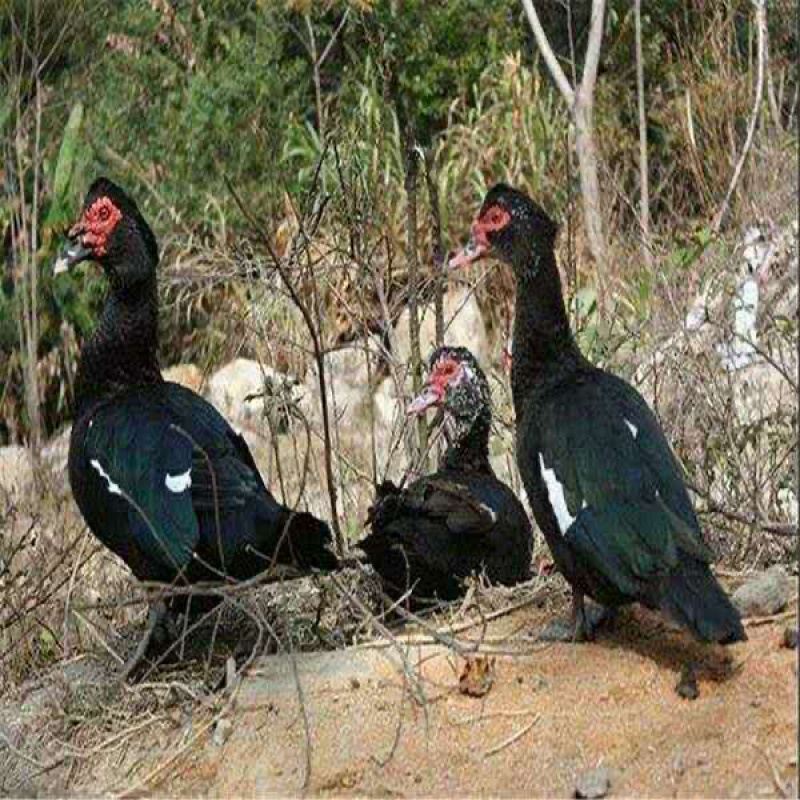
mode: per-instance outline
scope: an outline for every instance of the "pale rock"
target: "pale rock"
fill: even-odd
[[[370,375],[374,379],[377,375],[380,356],[379,345],[371,339],[363,342],[354,342],[326,353],[324,357],[328,411],[330,421],[337,420],[342,427],[357,425],[367,433],[365,426],[369,426],[368,407],[371,396]],[[314,425],[320,425],[322,420],[319,379],[315,363],[307,373],[300,407]],[[369,357],[371,365],[366,362]]]
[[[299,401],[298,381],[294,377],[286,375],[253,360],[237,358],[217,371],[210,380],[208,386],[208,399],[233,425],[250,426],[258,429],[268,427],[264,417],[266,402],[279,402],[278,417],[279,432],[286,431],[291,414],[289,407]]]
[[[770,616],[783,610],[789,601],[792,593],[794,582],[781,565],[776,565],[751,577],[732,595],[731,600],[743,617],[750,617]]]
[[[202,372],[196,365],[189,363],[180,363],[172,366],[162,371],[163,378],[167,381],[179,384],[200,394],[205,380]]]
[[[17,496],[33,483],[33,474],[27,449],[19,445],[9,445],[0,448],[0,500],[5,496]]]
[[[54,475],[62,475],[66,473],[67,467],[72,426],[68,425],[58,434],[52,438],[42,449],[42,462]]]
[[[464,287],[454,287],[445,294],[443,303],[444,331],[444,344],[468,347],[480,364],[487,370],[491,351],[486,328],[474,293]],[[430,304],[420,309],[420,347],[422,359],[427,363],[428,358],[436,346],[434,305]],[[399,363],[406,364],[411,361],[410,328],[410,310],[406,309],[401,314],[395,328],[395,350],[393,354]]]

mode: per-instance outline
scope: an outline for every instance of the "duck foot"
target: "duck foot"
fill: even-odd
[[[122,668],[120,675],[122,681],[128,680],[140,666],[145,659],[151,645],[156,644],[160,650],[171,640],[174,627],[174,623],[169,614],[166,603],[162,601],[158,601],[150,605],[146,630],[135,651]]]
[[[682,698],[688,700],[696,700],[699,696],[699,690],[694,666],[691,662],[683,665],[680,679],[675,688],[676,693]]]
[[[617,610],[599,605],[592,602],[585,602],[583,595],[573,593],[572,612],[569,620],[562,619],[550,621],[540,633],[538,637],[539,641],[572,643],[591,641],[600,627],[606,625],[617,617]]]

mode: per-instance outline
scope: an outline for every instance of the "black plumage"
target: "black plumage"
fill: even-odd
[[[583,602],[584,594],[611,608],[635,601],[665,612],[703,641],[726,643],[746,639],[740,617],[708,567],[713,555],[706,544],[683,480],[682,471],[656,419],[641,395],[625,381],[592,365],[578,350],[568,323],[554,251],[557,228],[542,209],[522,193],[500,183],[489,192],[473,225],[469,244],[451,260],[451,268],[470,263],[490,253],[512,266],[516,283],[512,387],[517,429],[517,461],[537,522],[545,536],[556,564],[573,588],[572,635],[580,638],[591,633]]]
[[[148,581],[190,583],[208,580],[245,580],[265,570],[273,560],[303,568],[335,569],[338,561],[330,550],[331,536],[327,524],[304,512],[294,512],[277,502],[265,485],[244,440],[210,404],[189,389],[163,380],[157,362],[158,316],[157,279],[158,249],[152,232],[133,201],[121,189],[106,179],[99,179],[90,187],[81,216],[69,233],[70,242],[56,268],[57,273],[89,258],[101,264],[111,288],[96,330],[82,348],[76,379],[76,416],[69,449],[69,478],[75,499],[93,535],[125,561],[137,578]],[[212,597],[192,598],[192,610],[215,603]]]
[[[491,423],[490,392],[485,376],[473,356],[466,348],[443,347],[432,353],[426,389],[411,405],[410,412],[421,413],[431,406],[442,406],[450,442],[436,473],[420,478],[402,491],[388,481],[380,486],[369,516],[371,531],[359,545],[380,577],[388,595],[397,599],[410,590],[409,603],[417,606],[433,600],[452,600],[464,594],[464,577],[483,571],[492,582],[510,585],[530,578],[533,537],[531,524],[517,496],[495,476],[489,462],[488,445]]]

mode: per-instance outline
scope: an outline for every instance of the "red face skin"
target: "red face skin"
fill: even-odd
[[[95,257],[102,257],[107,254],[108,244],[108,239],[121,219],[123,214],[117,207],[106,195],[97,199],[91,206],[86,209],[79,220],[69,231],[69,238],[82,237],[82,244],[86,247],[91,249]]]
[[[408,409],[408,414],[423,414],[429,407],[441,405],[447,392],[448,385],[459,382],[463,366],[457,360],[445,357],[438,361],[429,375],[426,387],[420,395],[414,399]]]
[[[472,222],[470,239],[467,245],[455,254],[449,261],[448,266],[452,269],[462,267],[474,262],[486,256],[491,248],[488,237],[489,233],[503,229],[510,221],[510,213],[499,205],[492,205]]]

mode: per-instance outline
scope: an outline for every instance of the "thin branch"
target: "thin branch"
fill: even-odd
[[[766,0],[753,0],[755,8],[755,16],[757,32],[757,46],[758,56],[756,90],[754,101],[745,142],[724,200],[717,214],[712,226],[714,232],[719,232],[729,209],[730,203],[739,181],[753,142],[760,114],[764,85],[765,61],[765,45],[767,32],[766,23]]]
[[[604,22],[605,0],[593,0],[592,6],[589,37],[580,87],[580,92],[583,96],[584,103],[588,101],[592,94],[596,80],[602,41]]]
[[[535,37],[538,46],[552,75],[554,80],[566,103],[571,107],[575,100],[575,91],[563,71],[541,25],[539,18],[531,0],[522,0],[522,4]]]
[[[339,556],[345,556],[345,545],[338,516],[337,488],[335,483],[332,459],[331,437],[324,358],[324,352],[319,333],[307,305],[300,297],[289,276],[286,266],[276,252],[268,235],[256,221],[237,193],[229,177],[225,174],[224,179],[238,207],[265,246],[293,303],[299,310],[311,337],[318,374],[323,427],[324,449],[324,459],[331,514],[331,520]],[[312,186],[316,185],[321,167],[327,151],[327,143],[319,159]],[[315,212],[315,224],[319,224],[326,203],[324,199]]]

